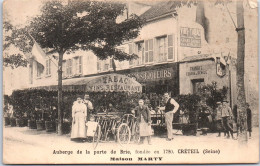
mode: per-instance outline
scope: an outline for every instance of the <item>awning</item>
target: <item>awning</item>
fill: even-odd
[[[62,85],[63,91],[71,91],[90,92],[129,92],[131,93],[136,92],[141,93],[142,91],[142,85],[133,79],[124,75],[116,74],[108,74],[106,75],[102,75],[90,77],[86,77],[74,78],[63,80]],[[57,91],[58,89],[57,82],[43,86],[37,86],[29,88],[30,89],[43,89],[51,91]]]

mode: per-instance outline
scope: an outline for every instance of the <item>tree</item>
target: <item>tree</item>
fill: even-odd
[[[237,27],[236,29],[238,37],[237,50],[237,92],[238,90],[237,97],[237,101],[238,109],[241,114],[239,121],[242,122],[246,122],[241,125],[242,129],[239,139],[239,140],[241,143],[245,143],[247,142],[247,138],[246,115],[246,98],[245,94],[244,77],[244,72],[245,52],[245,32],[244,21],[244,17],[243,0],[238,0],[236,3],[237,23]]]
[[[116,48],[116,47],[120,45],[125,41],[132,39],[138,36],[143,21],[137,16],[133,14],[127,19],[119,23],[117,21],[117,17],[123,14],[123,13],[126,8],[125,4],[121,3],[94,1],[69,1],[66,5],[60,1],[56,0],[54,1],[49,1],[45,2],[41,9],[41,14],[33,18],[29,26],[19,30],[24,32],[22,37],[28,38],[30,34],[42,48],[47,48],[52,49],[58,53],[58,122],[58,134],[61,135],[62,131],[63,112],[61,108],[62,104],[62,62],[64,54],[73,52],[80,49],[85,50],[92,50],[95,55],[100,59],[106,59],[110,57],[116,60],[122,61],[123,60],[130,60],[137,57],[135,54],[130,55]]]
[[[26,37],[22,34],[25,34],[25,29],[18,29],[11,24],[9,18],[8,20],[8,15],[5,11],[5,15],[3,21],[3,42],[4,40],[3,49],[3,65],[6,67],[16,68],[20,66],[26,67],[28,62],[24,55],[20,53],[10,53],[8,49],[12,46],[19,48],[20,51],[25,52],[29,52],[31,49],[31,45],[25,42],[29,40],[24,38]]]

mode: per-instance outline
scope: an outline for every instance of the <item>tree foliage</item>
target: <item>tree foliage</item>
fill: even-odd
[[[129,55],[115,48],[120,45],[125,41],[137,37],[142,24],[141,20],[137,15],[132,15],[127,19],[119,23],[116,22],[118,16],[122,15],[125,9],[125,5],[121,3],[117,3],[96,1],[72,1],[67,4],[64,4],[59,1],[47,1],[41,9],[42,14],[36,17],[31,21],[30,28],[30,33],[43,48],[51,48],[60,53],[68,52],[72,52],[79,49],[88,50],[92,50],[95,54],[95,55],[101,59],[106,59],[113,56],[117,60],[129,60],[135,57],[134,55]]]

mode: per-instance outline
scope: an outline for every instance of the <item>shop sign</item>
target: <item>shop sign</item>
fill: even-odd
[[[93,92],[134,92],[142,92],[142,88],[141,84],[130,78],[124,75],[114,74],[109,74],[111,75],[106,75],[90,81],[86,84],[86,91]]]
[[[174,72],[172,68],[164,68],[166,69],[161,69],[146,71],[136,72],[128,74],[128,77],[131,77],[137,80],[138,82],[153,81],[164,79],[171,79],[173,76]]]
[[[197,75],[202,75],[207,74],[207,71],[202,68],[204,67],[200,66],[192,66],[194,67],[190,67],[190,71],[186,72],[186,76]]]
[[[216,74],[220,77],[221,77],[225,76],[226,72],[225,67],[226,66],[221,63],[220,64],[220,59],[221,58],[217,57],[216,68]]]
[[[180,46],[183,47],[200,48],[201,48],[201,29],[195,28],[181,27],[180,30]]]

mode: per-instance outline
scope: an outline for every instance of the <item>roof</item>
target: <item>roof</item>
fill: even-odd
[[[185,62],[189,62],[203,60],[210,60],[210,59],[214,60],[214,57],[210,54],[200,54],[202,55],[198,55],[190,56],[186,57],[179,61],[180,63]]]
[[[174,1],[165,1],[158,3],[154,5],[148,10],[141,15],[140,17],[147,20],[155,19],[155,18],[163,16],[168,14],[175,13],[176,13]]]

